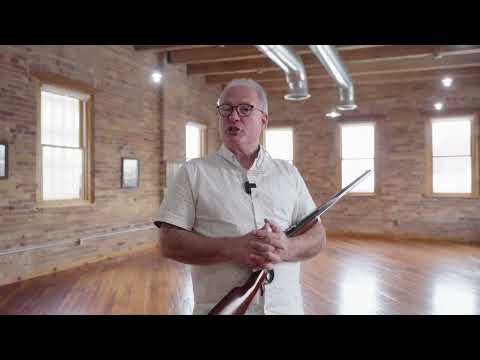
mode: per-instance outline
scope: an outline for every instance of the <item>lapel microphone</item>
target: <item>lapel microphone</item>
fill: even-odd
[[[251,190],[252,188],[256,188],[256,184],[254,183],[249,183],[247,180],[244,184],[245,190],[246,193],[250,195],[251,195]]]

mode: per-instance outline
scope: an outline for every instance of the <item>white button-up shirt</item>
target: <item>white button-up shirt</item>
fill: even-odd
[[[168,190],[154,220],[164,222],[209,237],[230,237],[241,236],[253,230],[263,227],[265,218],[273,220],[284,230],[313,211],[316,207],[303,179],[297,169],[287,161],[274,159],[261,147],[256,160],[249,170],[244,169],[233,153],[223,144],[218,152],[207,157],[189,161],[179,171],[172,186]],[[251,274],[252,269],[233,263],[221,263],[213,265],[193,265],[191,269],[195,307],[194,313],[206,313],[234,287],[243,285]],[[264,314],[303,314],[303,302],[300,284],[300,262],[285,262],[274,265],[275,276],[273,282],[265,286],[264,298],[258,293],[250,308],[263,307]],[[256,188],[251,188],[251,195],[246,193],[244,185],[246,181],[256,184]]]

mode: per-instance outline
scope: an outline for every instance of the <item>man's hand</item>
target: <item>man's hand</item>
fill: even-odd
[[[262,268],[267,268],[265,265],[268,264],[268,270],[275,264],[279,263],[286,260],[289,248],[290,242],[285,234],[277,224],[271,220],[265,219],[265,225],[262,229],[255,231],[255,239],[250,242],[250,246],[255,252],[249,256],[257,263],[260,264]]]
[[[274,267],[263,259],[255,255],[256,251],[252,248],[251,244],[257,240],[257,230],[253,230],[253,231],[245,235],[239,237],[231,238],[225,238],[225,251],[228,257],[233,261],[252,268],[256,269],[260,268],[271,269]],[[273,251],[273,246],[268,249]]]

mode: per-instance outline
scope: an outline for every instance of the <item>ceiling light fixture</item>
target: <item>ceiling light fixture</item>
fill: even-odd
[[[326,114],[327,117],[332,118],[336,118],[341,116],[341,113],[337,112],[334,108],[332,111]]]
[[[450,77],[446,77],[442,79],[443,86],[446,87],[450,87],[452,84],[453,83],[453,79]]]
[[[162,78],[162,74],[160,72],[156,71],[152,74],[152,80],[156,83],[160,83]]]

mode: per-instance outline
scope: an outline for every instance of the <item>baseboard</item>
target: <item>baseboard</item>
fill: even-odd
[[[356,232],[346,231],[330,230],[326,230],[327,237],[331,237],[336,238],[343,237],[367,239],[401,240],[419,241],[438,242],[447,242],[467,244],[477,244],[474,242],[468,241],[461,237],[451,237],[437,236],[418,234],[406,234],[384,233],[376,233]]]
[[[116,235],[96,241],[88,242],[82,245],[74,244],[67,244],[49,248],[22,252],[0,256],[0,285],[5,285],[54,273],[59,272],[111,258],[125,255],[152,248],[158,246],[159,235],[156,229],[141,230],[135,235],[130,234]]]
[[[9,279],[7,277],[7,283],[0,282],[0,286],[23,281],[35,278],[76,268],[82,266],[96,263],[101,261],[108,260],[118,257],[129,255],[148,250],[154,249],[156,246],[156,244],[146,244],[146,245],[135,247],[130,249],[126,251],[122,251],[109,254],[102,255],[88,260],[84,260],[60,265],[52,269],[42,270],[24,275]]]

